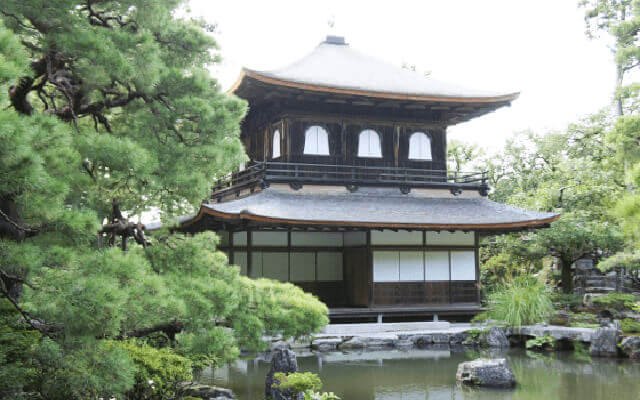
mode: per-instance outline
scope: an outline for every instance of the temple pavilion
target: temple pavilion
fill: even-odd
[[[248,101],[250,110],[243,123],[241,138],[251,161],[235,173],[217,182],[209,201],[203,203],[197,215],[183,221],[178,229],[188,232],[215,230],[222,238],[221,249],[227,252],[231,264],[240,266],[242,273],[255,278],[264,277],[293,283],[314,294],[329,306],[332,319],[340,318],[445,315],[472,315],[480,310],[478,247],[481,236],[547,227],[558,218],[557,214],[529,211],[488,200],[489,186],[485,172],[456,172],[447,170],[447,127],[487,114],[516,100],[519,93],[499,93],[466,89],[372,58],[353,49],[342,37],[330,36],[303,59],[283,68],[271,71],[244,69],[230,92]]]

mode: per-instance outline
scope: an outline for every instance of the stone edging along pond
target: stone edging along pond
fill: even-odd
[[[588,328],[539,325],[516,327],[457,327],[453,324],[449,329],[420,331],[374,332],[351,334],[322,334],[314,336],[308,341],[289,343],[295,348],[309,348],[319,352],[388,349],[392,348],[405,349],[435,345],[448,345],[476,347],[506,348],[513,346],[524,346],[527,340],[538,338],[545,338],[547,343],[552,343],[548,350],[573,349],[576,343],[588,348],[591,356],[640,358],[640,336],[623,336],[616,321],[599,328]]]

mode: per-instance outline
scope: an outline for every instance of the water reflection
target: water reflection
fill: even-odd
[[[444,400],[465,399],[469,400],[502,399],[526,400],[531,399],[577,399],[586,400],[607,399],[624,400],[629,399],[638,400],[640,391],[640,364],[624,360],[596,359],[585,361],[584,357],[576,357],[570,352],[562,352],[545,355],[525,352],[519,349],[500,352],[474,351],[446,346],[439,348],[342,353],[324,353],[298,352],[299,370],[318,373],[325,384],[324,390],[333,391],[345,400],[388,400],[392,399],[411,400]],[[262,355],[253,359],[241,360],[228,367],[204,371],[201,382],[232,388],[240,398],[248,400],[263,399],[265,376],[269,367],[268,355]],[[458,363],[481,356],[488,357],[507,357],[519,383],[515,390],[468,389],[456,386],[455,375]]]

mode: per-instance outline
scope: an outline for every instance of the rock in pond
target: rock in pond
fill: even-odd
[[[366,346],[366,341],[361,337],[355,336],[338,345],[338,349],[347,351],[352,350],[357,350],[364,349]]]
[[[234,393],[229,389],[221,388],[213,386],[199,384],[189,383],[185,383],[183,388],[184,392],[184,396],[194,397],[195,398],[207,400],[220,400],[235,399],[236,397]]]
[[[449,336],[449,343],[453,345],[457,344],[461,344],[465,342],[465,340],[471,335],[465,332],[460,332],[462,333],[455,333]]]
[[[510,347],[509,341],[503,329],[498,327],[491,327],[489,331],[483,334],[484,339],[483,342],[485,342],[487,346],[491,347],[502,348],[506,348]]]
[[[610,357],[617,357],[618,329],[611,326],[599,328],[593,333],[591,339],[590,354],[591,356]]]
[[[342,339],[338,338],[321,338],[312,341],[311,346],[312,350],[322,351],[320,352],[334,351],[337,349],[338,345],[342,343]]]
[[[265,381],[265,397],[275,400],[290,400],[297,399],[297,396],[292,391],[288,390],[283,391],[278,388],[274,388],[273,384],[279,382],[274,379],[274,375],[279,372],[285,373],[287,374],[297,372],[297,361],[295,353],[290,349],[289,345],[283,342],[278,342],[272,347],[271,354],[271,367]]]
[[[401,348],[403,343],[401,339],[395,339],[388,337],[363,337],[355,336],[341,343],[338,343],[337,348],[345,351],[366,349],[371,350],[392,348],[396,346],[398,342],[402,342],[400,346]],[[402,340],[410,340],[408,337]]]
[[[473,386],[499,388],[512,388],[516,386],[516,382],[514,374],[505,359],[481,359],[483,358],[462,363],[458,365],[456,377],[457,381],[464,385]]]
[[[623,339],[620,345],[620,349],[625,356],[634,359],[640,359],[640,336],[628,336]]]

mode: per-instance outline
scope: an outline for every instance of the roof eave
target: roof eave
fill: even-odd
[[[290,87],[305,90],[328,93],[356,95],[379,98],[409,101],[455,102],[458,103],[492,103],[511,102],[515,100],[519,97],[519,92],[510,93],[496,96],[478,96],[474,97],[460,96],[450,96],[398,93],[370,91],[356,89],[335,87],[313,84],[290,81],[267,76],[255,71],[243,68],[238,78],[232,87],[228,91],[228,93],[235,93],[240,87],[246,78],[252,78],[268,84]]]
[[[268,224],[307,226],[328,226],[375,229],[412,229],[435,230],[479,230],[486,231],[517,230],[541,228],[547,226],[559,218],[561,214],[555,214],[547,218],[503,223],[463,224],[417,223],[377,222],[332,221],[310,220],[297,220],[263,216],[250,213],[246,211],[238,213],[227,213],[214,210],[209,207],[202,205],[197,215],[190,220],[180,223],[179,228],[186,228],[202,219],[206,214],[228,222],[233,221],[250,221]]]

